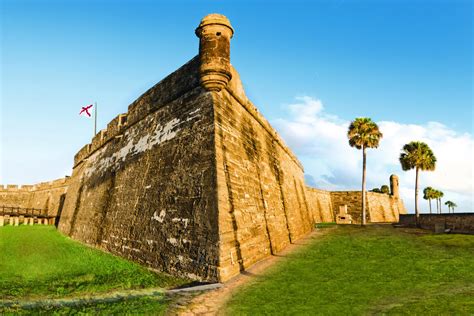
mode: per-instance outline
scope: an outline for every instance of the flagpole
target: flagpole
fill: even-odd
[[[97,128],[96,130],[97,126],[97,102],[95,102],[94,105],[94,137],[97,133]]]

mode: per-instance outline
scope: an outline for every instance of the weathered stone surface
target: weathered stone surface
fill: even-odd
[[[162,82],[167,91],[159,84],[138,99],[129,109],[128,117],[133,119],[122,130],[122,137],[111,139],[76,165],[59,227],[61,231],[72,237],[155,268],[201,280],[217,280],[218,236],[217,211],[215,193],[214,134],[212,97],[199,86],[198,60],[194,59]],[[175,93],[186,80],[188,89]],[[156,96],[154,89],[169,96]]]
[[[474,213],[455,213],[453,214],[420,214],[420,222],[421,228],[435,230],[436,224],[442,224],[444,228],[449,230],[451,232],[459,233],[474,234]],[[399,224],[411,226],[416,227],[416,221],[415,214],[401,214],[399,220]]]
[[[398,218],[399,214],[405,214],[406,212],[403,202],[400,198],[391,195],[380,193],[370,192],[366,192],[367,218],[368,222],[376,223],[389,222],[398,222]],[[338,210],[340,206],[347,205],[348,214],[352,217],[352,224],[361,224],[361,215],[362,195],[360,191],[333,191],[331,194],[332,203],[334,210]]]
[[[226,280],[268,255],[277,253],[291,242],[311,231],[314,222],[307,201],[302,166],[269,124],[245,96],[237,72],[232,68],[232,79],[228,87],[219,93],[213,93],[215,116],[215,133],[219,219],[220,249],[219,267],[221,280]]]
[[[308,200],[308,206],[311,211],[312,217],[315,223],[335,222],[336,209],[333,208],[332,201],[331,192],[329,191],[322,190],[309,187],[306,187],[306,196]]]

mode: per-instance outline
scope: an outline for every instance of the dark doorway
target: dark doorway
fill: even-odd
[[[66,195],[65,193],[60,196],[59,204],[58,209],[58,211],[55,220],[55,224],[56,228],[58,227],[60,219],[64,204]]]

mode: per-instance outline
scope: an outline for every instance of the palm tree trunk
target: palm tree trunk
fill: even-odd
[[[431,199],[429,199],[429,202],[430,214],[432,214],[432,210]]]
[[[442,200],[440,197],[439,201],[440,207],[439,206],[440,210],[440,214],[442,214]]]
[[[436,202],[437,214],[439,214],[439,202],[438,198],[436,198]]]
[[[361,224],[362,226],[366,225],[366,194],[365,190],[366,184],[366,149],[364,145],[362,149],[363,155],[363,165],[362,184],[362,214]]]
[[[419,169],[417,166],[416,170],[416,174],[415,189],[415,208],[416,220],[416,224],[419,228],[420,224],[420,218],[418,207],[418,195],[419,177]]]

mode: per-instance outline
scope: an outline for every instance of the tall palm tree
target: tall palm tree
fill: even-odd
[[[446,201],[445,204],[446,205],[448,206],[449,213],[452,209],[452,213],[454,213],[454,208],[458,206],[453,202],[451,201]]]
[[[363,227],[366,223],[366,191],[365,187],[366,183],[366,148],[377,148],[379,144],[380,140],[383,136],[378,127],[376,123],[369,118],[357,118],[350,123],[347,134],[349,141],[350,146],[358,149],[362,149],[363,157],[362,187],[362,215],[361,224]]]
[[[439,201],[438,196],[440,191],[436,190],[435,189],[432,193],[432,198],[436,200],[436,213],[439,214]]]
[[[431,200],[434,198],[434,194],[435,190],[431,187],[426,187],[423,191],[424,195],[423,197],[424,199],[429,201],[429,204],[430,214],[432,214],[432,209]]]
[[[450,206],[451,201],[447,201],[446,200],[445,205],[447,205],[448,209],[448,213],[451,213],[451,204]]]
[[[441,200],[444,195],[445,194],[441,191],[438,191],[438,195],[437,197],[439,201],[439,212],[441,215],[442,211],[442,204]]]
[[[433,153],[429,146],[423,142],[413,141],[409,143],[404,145],[401,152],[399,159],[403,170],[406,171],[413,169],[415,169],[416,173],[415,188],[415,204],[416,222],[419,227],[419,219],[418,198],[419,176],[419,171],[431,171],[435,170],[436,158]]]

